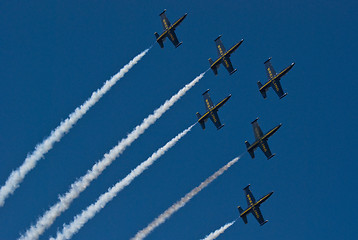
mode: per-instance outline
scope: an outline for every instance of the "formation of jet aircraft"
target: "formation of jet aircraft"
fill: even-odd
[[[296,63],[293,63],[280,72],[276,73],[271,63],[271,58],[270,58],[264,62],[268,80],[263,86],[259,80],[257,83],[261,94],[266,100],[268,88],[272,87],[273,89],[279,97],[281,99],[287,95],[283,90],[280,82],[281,78],[291,70]],[[272,158],[276,154],[272,154],[267,142],[268,140],[282,125],[281,123],[263,135],[263,133],[258,123],[258,117],[252,123],[255,138],[255,142],[252,144],[245,140],[247,150],[252,158],[255,158],[254,151],[259,147],[268,159]],[[218,69],[222,63],[230,74],[231,75],[237,71],[233,66],[230,59],[231,54],[242,44],[243,39],[228,50],[226,50],[221,40],[221,35],[215,39],[216,46],[219,57],[214,61],[209,57],[210,69],[218,76]],[[209,118],[219,131],[224,126],[221,122],[217,113],[220,108],[228,101],[231,96],[231,94],[214,106],[207,89],[203,94],[205,104],[207,112],[202,115],[198,112],[196,114],[202,129],[205,129],[205,123]],[[272,191],[257,201],[255,199],[248,185],[243,189],[247,200],[248,208],[244,211],[239,205],[238,209],[241,217],[246,225],[247,223],[247,215],[252,213],[261,226],[266,223],[260,210],[261,204],[267,200],[273,193]],[[160,15],[164,30],[162,34],[155,33],[156,40],[162,49],[164,46],[163,42],[167,37],[173,43],[176,48],[182,44],[178,39],[174,31],[184,19],[188,15],[186,14],[180,18],[173,24],[171,24],[165,14],[165,9]]]
[[[164,49],[164,45],[163,43],[166,38],[170,38],[169,39],[173,44],[176,48],[180,46],[182,43],[183,42],[179,42],[177,37],[175,33],[175,30],[185,18],[187,15],[187,13],[179,19],[173,24],[170,24],[170,22],[166,16],[165,11],[166,13],[166,8],[159,16],[161,17],[161,21],[163,26],[164,31],[160,36],[156,31],[154,34],[156,38],[156,40],[162,49],[163,47]]]
[[[214,106],[209,94],[209,89],[202,94],[203,95],[205,104],[207,111],[204,115],[201,115],[198,111],[196,114],[198,118],[198,121],[203,129],[205,129],[205,123],[208,119],[209,118],[214,124],[217,128],[217,130],[221,129],[224,125],[225,124],[221,124],[219,117],[217,113],[220,108],[228,101],[231,96],[231,94]]]
[[[248,206],[247,210],[243,210],[239,205],[238,208],[240,215],[246,225],[248,223],[247,216],[248,214],[252,213],[261,226],[268,222],[268,220],[264,220],[263,216],[260,210],[260,205],[268,199],[273,193],[272,191],[257,201],[255,199],[250,189],[250,184],[243,189],[245,193]]]
[[[254,143],[250,145],[249,141],[245,141],[246,146],[249,153],[252,158],[254,158],[255,157],[254,152],[257,148],[258,146],[264,153],[268,160],[269,159],[275,156],[275,154],[272,154],[267,142],[268,138],[272,136],[282,125],[283,124],[280,124],[272,129],[264,135],[258,123],[258,118],[257,118],[250,124],[252,124],[255,138],[255,142]]]

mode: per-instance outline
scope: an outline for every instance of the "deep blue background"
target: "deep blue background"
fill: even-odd
[[[217,77],[210,72],[109,167],[72,205],[40,239],[47,239],[99,196],[178,133],[196,121],[195,112],[203,113],[205,109],[201,94],[210,87],[212,100],[216,103],[231,92],[232,98],[220,111],[220,119],[226,126],[218,132],[209,122],[205,131],[198,126],[147,171],[122,192],[93,219],[89,221],[73,239],[128,239],[185,194],[222,166],[245,150],[244,140],[252,142],[254,138],[250,122],[258,116],[263,131],[267,131],[279,123],[283,123],[282,127],[269,141],[271,151],[278,154],[268,162],[259,150],[254,161],[247,154],[235,165],[203,191],[168,221],[153,232],[147,239],[199,239],[228,222],[238,218],[237,205],[247,207],[242,188],[250,183],[256,199],[273,190],[274,194],[261,208],[263,215],[270,222],[261,228],[251,215],[247,226],[240,220],[222,235],[220,239],[357,239],[357,176],[358,166],[356,154],[358,73],[356,65],[357,45],[357,1],[320,0],[314,1],[184,1],[38,1],[34,2],[4,1],[0,3],[0,185],[4,183],[12,170],[20,166],[29,152],[94,91],[131,59],[154,42],[154,31],[161,32],[162,28],[158,14],[165,8],[172,23],[188,11],[188,16],[176,32],[183,45],[177,49],[167,40],[163,50],[157,45],[84,116],[78,123],[40,162],[0,210],[0,239],[15,239],[43,214],[71,184],[156,108],[209,66],[207,58],[217,58],[214,40],[220,33],[227,49],[244,37],[244,42],[232,56],[232,64],[239,70],[230,77],[222,66]],[[277,72],[294,62],[295,66],[282,80],[282,87],[290,94],[280,101],[271,89],[265,101],[259,93],[256,81],[266,82],[263,61],[272,56],[272,62]]]

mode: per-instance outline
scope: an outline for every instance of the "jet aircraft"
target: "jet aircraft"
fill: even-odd
[[[164,31],[160,36],[156,31],[154,34],[156,38],[156,40],[162,49],[163,47],[164,49],[164,45],[163,43],[167,36],[172,43],[173,43],[176,48],[180,46],[183,43],[181,42],[179,43],[178,39],[175,33],[175,30],[180,24],[184,19],[187,15],[187,13],[185,13],[185,15],[179,19],[173,24],[171,24],[165,14],[166,9],[159,15],[161,18],[162,23],[164,30]]]
[[[255,141],[252,145],[247,141],[245,141],[245,142],[247,149],[253,159],[255,157],[254,152],[258,146],[259,147],[262,148],[261,149],[264,153],[268,160],[269,159],[276,155],[272,154],[267,142],[268,138],[272,136],[282,125],[283,124],[280,124],[269,131],[269,132],[264,135],[258,123],[257,122],[258,118],[257,118],[250,124],[252,124],[254,132],[255,137]]]
[[[247,214],[252,213],[261,226],[268,222],[268,220],[265,221],[262,214],[260,210],[260,205],[268,199],[273,193],[274,192],[271,192],[260,199],[261,200],[256,201],[250,189],[249,190],[250,185],[250,184],[244,188],[245,193],[248,206],[248,208],[244,211],[239,205],[238,208],[239,211],[240,215],[246,225],[247,223]]]
[[[219,58],[214,62],[211,58],[208,59],[210,64],[210,67],[213,71],[216,76],[218,73],[217,69],[219,68],[220,64],[223,64],[224,66],[228,71],[230,75],[236,72],[237,70],[238,69],[234,69],[230,60],[230,55],[241,45],[244,40],[243,39],[238,43],[236,44],[231,48],[227,51],[226,50],[220,38],[221,38],[221,35],[214,40],[216,44]]]
[[[203,93],[204,100],[206,107],[207,111],[202,117],[198,111],[196,114],[198,118],[198,121],[203,129],[205,129],[205,122],[210,118],[211,120],[217,128],[217,130],[221,129],[224,125],[225,124],[221,124],[219,117],[217,113],[220,107],[221,107],[228,101],[231,96],[231,94],[224,99],[220,102],[214,106],[212,101],[208,92],[209,90],[209,89]]]
[[[263,86],[259,80],[258,83],[259,90],[263,97],[265,98],[267,97],[266,93],[270,87],[272,87],[276,93],[280,98],[280,99],[286,96],[287,94],[288,93],[284,93],[282,87],[280,83],[281,77],[282,77],[290,70],[291,70],[295,63],[293,63],[289,66],[277,74],[274,69],[270,61],[271,57],[266,61],[264,63],[268,79],[268,83],[267,81]]]

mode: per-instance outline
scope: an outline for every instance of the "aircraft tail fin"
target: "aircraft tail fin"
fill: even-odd
[[[254,152],[253,149],[249,150],[249,149],[251,146],[249,142],[247,141],[245,141],[246,146],[249,153],[253,160],[253,158],[255,158]]]
[[[204,120],[200,120],[202,121],[199,121],[200,125],[201,125],[202,129],[205,129],[205,124]],[[197,111],[196,115],[199,120],[201,118],[201,114],[198,112]]]
[[[240,216],[243,220],[246,225],[248,223],[247,218],[247,216],[246,215],[242,215],[241,217],[242,212],[243,214],[243,210],[239,205],[238,209],[240,214]]]
[[[266,98],[267,97],[266,92],[266,90],[265,89],[261,89],[263,85],[262,85],[260,81],[258,81],[257,84],[259,88],[260,93],[262,94],[263,98]]]
[[[162,49],[163,48],[164,48],[163,40],[158,40],[159,36],[160,37],[158,33],[156,31],[154,34],[158,43]]]

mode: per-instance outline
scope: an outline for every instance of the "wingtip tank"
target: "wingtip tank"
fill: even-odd
[[[166,12],[166,9],[165,9],[158,15],[160,16]]]
[[[221,38],[222,37],[221,33],[214,41],[215,41]]]
[[[288,95],[288,93],[284,93],[281,97],[280,95],[280,99],[281,99]]]
[[[201,95],[204,95],[211,90],[209,89],[208,89]]]
[[[259,120],[259,117],[258,117],[253,121],[250,123],[252,124]]]
[[[262,226],[268,222],[268,220],[266,220],[261,224],[259,225]]]
[[[216,129],[219,130],[225,126],[225,124],[222,124],[221,126]]]
[[[264,63],[264,64],[268,62],[273,58],[271,57],[269,57]]]
[[[230,71],[230,75],[234,74],[237,70],[238,69],[234,69],[231,73]]]
[[[244,188],[242,189],[244,190],[250,187],[251,184],[249,184]]]

